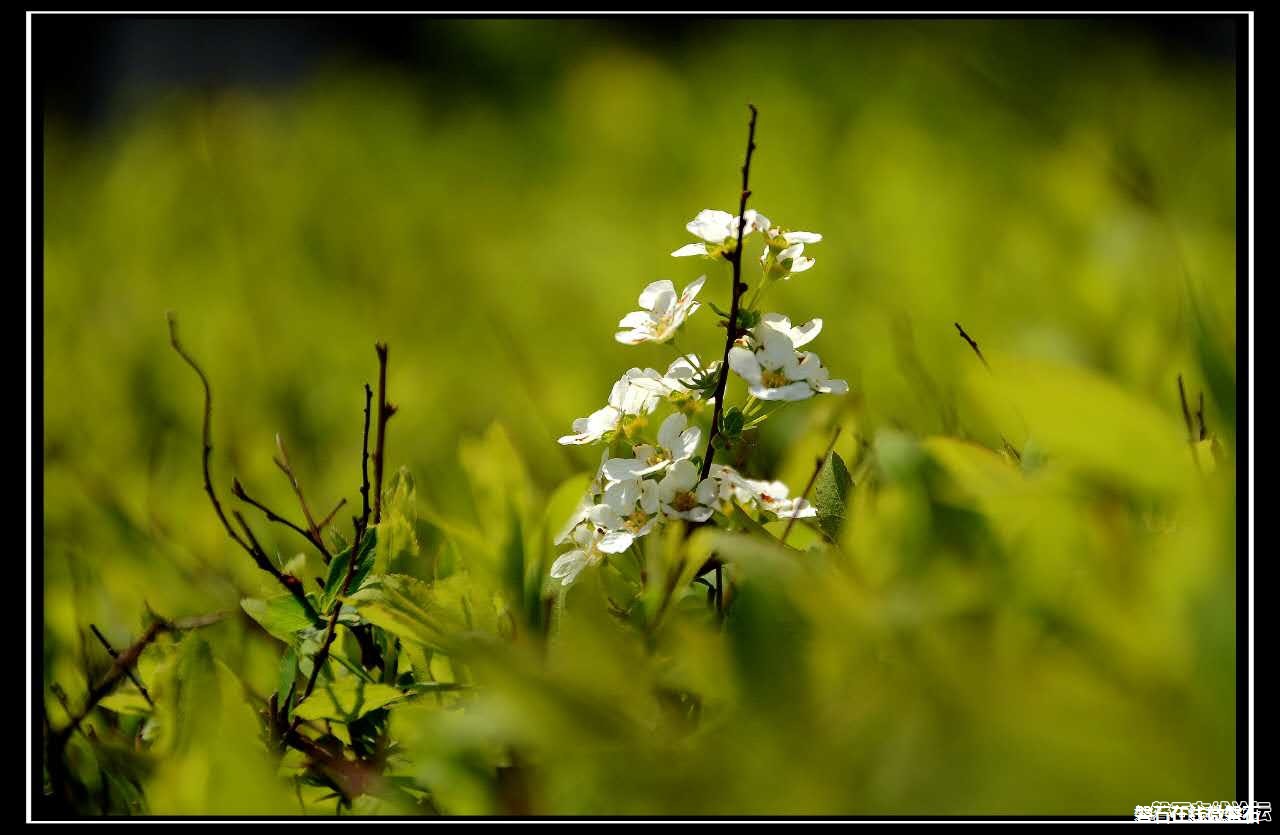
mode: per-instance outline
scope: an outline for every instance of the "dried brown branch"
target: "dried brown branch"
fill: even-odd
[[[364,412],[364,427],[361,464],[362,476],[362,484],[360,489],[363,507],[362,518],[368,519],[370,515],[370,487],[368,470],[369,456],[368,440],[370,428],[371,407],[372,399],[372,390],[369,385],[364,385],[366,401]]]
[[[302,590],[302,584],[296,578],[281,572],[275,567],[257,542],[248,525],[239,514],[234,514],[244,533],[244,538],[233,528],[214,490],[210,473],[210,459],[212,451],[211,430],[212,396],[210,383],[203,369],[185,349],[179,340],[176,317],[170,311],[167,315],[171,345],[177,354],[198,374],[204,390],[204,402],[202,432],[202,470],[205,490],[220,522],[231,539],[250,555],[258,566],[271,575],[299,600],[306,612],[313,618],[317,615]]]
[[[154,702],[151,697],[147,689],[137,677],[135,673],[132,669],[126,669],[125,674],[138,690],[144,698],[148,704],[154,706]],[[90,629],[102,645],[113,660],[118,658],[119,654],[96,626],[95,624],[90,624]]]
[[[306,596],[302,582],[296,577],[277,568],[267,555],[244,518],[238,511],[233,511],[233,516],[241,527],[250,546],[248,550],[258,567],[269,574],[287,590],[298,602],[310,619],[315,620],[320,616]]]
[[[385,433],[387,423],[397,410],[396,406],[386,400],[386,373],[388,361],[388,346],[384,343],[376,343],[375,348],[379,362],[378,405],[378,419],[376,443],[374,453],[375,482],[374,487],[373,523],[378,524],[381,520],[382,494],[384,466]]]
[[[982,352],[978,344],[964,329],[957,321],[954,324],[959,334],[968,344],[985,367],[990,371],[990,366]]]
[[[312,538],[316,541],[320,540],[320,525],[316,522],[307,502],[299,481],[289,459],[281,436],[277,433],[275,437],[279,457],[273,458],[274,462],[287,478],[298,500],[306,521],[308,530]]]
[[[268,521],[282,524],[298,533],[319,551],[326,564],[330,562],[333,557],[324,544],[316,529],[305,529],[277,513],[260,501],[250,496],[238,479],[233,479],[232,495],[263,512]]]
[[[51,753],[59,752],[68,737],[76,730],[102,699],[112,691],[121,679],[127,677],[143,652],[160,634],[185,631],[210,625],[227,618],[228,612],[218,612],[212,614],[174,621],[157,618],[134,643],[113,655],[113,664],[98,684],[91,688],[85,706],[66,726],[54,732],[51,741]]]
[[[347,504],[347,500],[344,496],[337,504],[329,514],[322,520],[318,524],[318,530],[322,532],[332,521],[336,516],[339,510]]]

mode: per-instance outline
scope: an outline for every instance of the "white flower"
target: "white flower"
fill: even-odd
[[[688,427],[688,417],[680,412],[675,412],[666,418],[658,430],[657,445],[639,444],[633,447],[634,458],[611,458],[602,464],[602,471],[609,482],[615,482],[636,479],[664,470],[673,463],[691,458],[696,451],[701,437],[701,430],[697,427]]]
[[[756,507],[769,512],[780,518],[808,518],[816,515],[816,509],[802,498],[789,498],[789,489],[783,482],[747,479],[730,466],[713,464],[709,474],[721,485],[717,495],[722,504],[727,506],[731,498],[746,507]]]
[[[806,399],[817,393],[844,394],[849,388],[844,380],[832,380],[816,354],[810,352],[800,353],[795,350],[794,333],[805,343],[815,335],[820,326],[814,327],[814,321],[796,330],[784,317],[776,317],[771,324],[757,328],[753,334],[756,345],[752,348],[736,345],[729,352],[730,367],[747,382],[750,393],[758,399],[791,401]]]
[[[718,486],[713,479],[707,478],[699,482],[697,469],[691,461],[685,460],[671,465],[666,474],[658,484],[659,498],[663,512],[669,517],[698,522],[706,521],[714,514],[713,506],[716,501]]]
[[[742,505],[759,508],[769,512],[780,519],[807,519],[818,514],[818,509],[802,498],[787,498],[791,491],[781,482],[766,482],[762,480],[745,478],[733,467],[721,464],[713,464],[709,474],[720,483],[731,489],[721,489],[721,497],[733,496]]]
[[[624,417],[651,413],[666,392],[662,376],[652,369],[631,368],[613,387],[607,405],[586,417],[577,419],[572,424],[573,434],[560,437],[557,442],[564,445],[579,445],[592,443],[601,439],[607,434],[617,430]]]
[[[634,541],[635,535],[629,531],[608,528],[605,523],[613,521],[612,509],[603,503],[591,507],[586,519],[573,530],[572,538],[577,548],[560,556],[553,564],[549,573],[552,578],[561,580],[563,585],[569,586],[586,566],[598,564],[606,555],[625,552]]]
[[[788,317],[778,313],[766,313],[761,318],[760,325],[786,335],[791,341],[793,347],[798,348],[809,343],[820,334],[823,324],[823,319],[815,318],[802,325],[793,327]]]
[[[672,256],[681,257],[698,255],[707,256],[713,254],[708,248],[708,244],[720,247],[736,243],[738,236],[738,217],[722,211],[705,209],[686,225],[688,231],[707,243],[690,243],[673,252]],[[744,214],[745,224],[742,229],[743,238],[756,231],[764,232],[770,227],[769,219],[749,208]]]
[[[773,258],[772,273],[785,280],[792,274],[806,271],[814,266],[815,260],[803,255],[805,245],[822,241],[822,234],[802,231],[784,231],[776,227],[765,230],[767,242],[760,260],[769,270],[771,254]]]
[[[647,535],[660,520],[659,510],[660,506],[658,482],[651,480],[629,479],[611,484],[605,491],[602,504],[607,510],[601,511],[597,518],[602,526],[610,530],[628,532],[635,538]]]
[[[619,328],[626,328],[615,335],[616,340],[624,344],[634,345],[649,341],[663,343],[671,339],[687,318],[693,314],[701,305],[694,300],[705,281],[705,275],[692,282],[677,296],[672,282],[666,279],[649,284],[639,296],[639,304],[642,309],[628,314],[619,321]]]

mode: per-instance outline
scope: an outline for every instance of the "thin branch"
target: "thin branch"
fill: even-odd
[[[336,516],[339,510],[347,504],[347,498],[342,497],[332,511],[322,520],[317,525],[318,530],[322,532]]]
[[[815,484],[818,477],[824,465],[831,455],[835,445],[842,431],[842,427],[837,426],[822,456],[816,459],[814,469],[797,503],[797,508],[806,501]],[[785,545],[786,540],[796,521],[796,516],[792,514],[779,540],[779,545]]]
[[[1181,408],[1187,432],[1187,440],[1193,461],[1197,470],[1203,474],[1203,469],[1195,445],[1197,441],[1197,435],[1186,396],[1182,375],[1178,374],[1177,379]],[[1201,396],[1201,403],[1199,415],[1202,419],[1203,402]]]
[[[204,371],[182,345],[178,337],[177,318],[169,311],[166,315],[169,328],[171,346],[179,355],[199,376],[204,390],[204,402],[202,432],[202,470],[204,487],[217,516],[230,538],[251,556],[259,567],[270,574],[298,599],[310,616],[315,617],[315,612],[302,591],[300,580],[277,570],[254,537],[248,525],[239,514],[235,515],[246,537],[239,535],[232,526],[213,488],[210,472],[210,459],[212,451],[211,428],[212,397],[210,384]]]
[[[715,580],[714,599],[716,611],[718,619],[723,620],[724,613],[723,600],[724,568],[722,564],[717,564],[715,568]]]
[[[330,779],[346,802],[362,794],[380,797],[404,804],[411,808],[422,808],[424,804],[415,799],[410,793],[380,773],[373,764],[357,760],[352,761],[332,752],[295,730],[288,730],[283,737],[285,743],[308,757],[311,765]]]
[[[344,579],[326,628],[325,638],[313,661],[313,668],[299,703],[311,695],[316,685],[320,671],[328,657],[331,645],[336,635],[336,628],[342,607],[342,599],[347,593],[358,562],[363,537],[368,527],[370,510],[368,499],[369,490],[368,473],[371,388],[365,384],[366,400],[362,448],[362,470],[363,482],[361,490],[364,501],[362,517],[354,517],[355,534],[351,547],[351,556]],[[385,375],[386,346],[381,346],[378,352],[381,361],[380,378]],[[298,722],[296,715],[291,730],[296,730]]]
[[[233,511],[233,516],[241,527],[251,546],[249,552],[259,567],[279,582],[298,602],[311,620],[317,620],[319,615],[306,596],[302,583],[297,577],[283,572],[274,565],[256,538],[248,524],[239,511]]]
[[[291,465],[281,436],[277,433],[275,437],[279,458],[272,458],[278,468],[282,471],[289,481],[298,499],[310,532],[315,541],[319,541],[319,529],[303,493],[300,483]]]
[[[1181,408],[1187,433],[1189,443],[1194,443],[1196,438],[1191,414],[1186,396],[1182,375],[1178,374],[1177,379]]]
[[[1204,394],[1202,389],[1198,395],[1198,407],[1196,413],[1196,417],[1199,429],[1199,440],[1206,440],[1208,436],[1207,428],[1204,416]]]
[[[366,398],[364,413],[364,427],[361,464],[362,474],[362,485],[360,490],[363,504],[362,518],[367,519],[370,515],[370,488],[368,468],[369,458],[369,450],[368,441],[369,437],[372,394],[372,388],[366,383],[364,387]]]
[[[978,344],[964,329],[957,321],[954,324],[959,334],[968,344],[987,370],[991,370],[990,366],[982,352]]]
[[[145,649],[162,633],[185,631],[210,625],[225,619],[228,613],[220,612],[176,621],[156,619],[134,643],[114,655],[114,662],[101,681],[91,689],[85,706],[67,725],[53,734],[53,742],[58,748],[62,747],[67,739],[81,724],[89,714],[114,688],[121,679],[127,676]]]
[[[171,311],[167,315],[171,346],[179,355],[198,375],[204,390],[202,470],[205,490],[221,523],[230,537],[245,550],[249,550],[247,543],[235,532],[225,514],[214,490],[210,475],[210,459],[212,451],[211,432],[211,418],[212,400],[211,387],[206,374],[181,344],[178,337],[178,327],[176,318]]]
[[[154,703],[147,689],[137,677],[132,669],[126,669],[125,673],[129,679],[139,691],[149,705],[154,706]],[[90,628],[99,641],[113,660],[118,658],[119,654],[112,646],[96,625],[91,623]]]
[[[381,520],[382,493],[384,466],[385,436],[386,424],[398,408],[394,405],[387,402],[386,395],[386,373],[388,361],[388,346],[384,343],[376,343],[375,348],[379,362],[378,405],[378,419],[376,443],[374,454],[374,465],[375,469],[373,523],[378,524]]]
[[[971,348],[988,372],[994,376],[994,373],[976,341],[970,336],[958,322],[953,323],[959,334]],[[1021,463],[1022,456],[1019,450],[1002,433],[1000,437],[1003,448],[1016,462]],[[1025,428],[1025,420],[1022,416],[1021,411],[1014,407]]]
[[[293,522],[275,512],[264,504],[250,496],[238,480],[233,478],[232,495],[263,512],[268,521],[283,524],[298,533],[312,545],[319,550],[326,564],[331,561],[332,555],[325,546],[317,531],[304,529]]]
[[[738,318],[741,297],[746,288],[741,279],[742,254],[746,206],[751,193],[749,189],[749,176],[751,159],[756,146],[754,140],[758,112],[754,105],[748,104],[751,114],[749,123],[748,140],[742,172],[742,184],[739,206],[737,243],[732,256],[727,256],[731,262],[733,271],[730,308],[726,329],[726,339],[715,392],[715,404],[700,474],[700,480],[708,478],[714,455],[714,442],[719,433],[724,399],[729,373],[729,354],[739,333]]]

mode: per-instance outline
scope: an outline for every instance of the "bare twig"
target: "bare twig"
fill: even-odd
[[[228,613],[220,612],[207,615],[174,621],[157,618],[134,643],[113,655],[114,663],[99,683],[90,690],[85,707],[65,726],[53,734],[53,742],[57,749],[61,748],[67,739],[80,725],[89,714],[114,688],[119,681],[128,675],[145,649],[162,633],[185,631],[210,625],[225,619]]]
[[[366,401],[362,448],[362,485],[361,492],[364,499],[362,516],[354,518],[354,537],[351,547],[351,555],[340,591],[337,596],[327,626],[324,640],[313,661],[313,668],[299,702],[303,701],[311,695],[316,685],[320,671],[328,657],[331,645],[336,635],[336,628],[342,607],[342,597],[346,595],[358,564],[361,545],[369,523],[370,514],[368,473],[371,389],[366,383]],[[386,346],[379,346],[378,354],[381,362],[380,379],[385,380]],[[296,716],[291,730],[296,730],[298,721]],[[379,384],[385,393],[384,382]]]
[[[384,449],[386,424],[398,408],[386,400],[386,372],[388,360],[388,346],[384,343],[376,343],[375,348],[379,362],[378,405],[378,419],[376,443],[374,454],[375,480],[374,489],[373,524],[377,524],[381,522],[382,493],[384,466]]]
[[[331,512],[322,520],[317,525],[318,530],[322,532],[336,516],[338,511],[346,504],[347,500],[344,496],[337,504]]]
[[[994,372],[982,352],[978,344],[964,329],[957,321],[953,323],[959,334],[971,348],[988,372],[994,376]],[[1020,452],[1002,433],[1000,437],[1003,448],[1015,461],[1021,463],[1022,457]],[[1014,408],[1025,427],[1025,419],[1015,404]]]
[[[715,452],[715,441],[718,436],[723,412],[723,406],[729,374],[729,354],[739,334],[738,319],[741,297],[747,289],[741,280],[742,248],[745,226],[745,210],[751,193],[749,189],[749,176],[751,159],[756,148],[754,138],[758,112],[754,105],[748,104],[751,115],[748,128],[748,139],[743,166],[738,218],[737,242],[733,253],[724,253],[724,257],[732,263],[732,282],[730,308],[726,325],[726,339],[714,396],[715,404],[701,465],[699,479],[704,481],[709,475]],[[722,577],[721,562],[712,554],[696,573],[698,577],[715,568],[718,580]]]
[[[126,669],[125,674],[138,690],[150,706],[154,706],[154,703],[147,689],[137,677],[132,669]],[[90,629],[102,645],[113,660],[118,658],[119,654],[112,646],[95,624],[90,624]]]
[[[1196,439],[1191,414],[1186,396],[1182,375],[1178,374],[1177,379],[1181,408],[1187,432],[1188,442],[1193,444]]]
[[[990,371],[990,366],[982,352],[978,344],[964,329],[957,321],[954,324],[959,334],[968,344],[986,368]]]
[[[250,496],[238,479],[233,479],[232,495],[263,512],[268,521],[283,524],[298,533],[320,552],[326,564],[331,561],[332,555],[323,543],[317,529],[305,529],[277,513],[260,501]]]
[[[1196,417],[1199,429],[1199,440],[1206,440],[1208,436],[1207,428],[1204,415],[1204,394],[1202,389],[1198,395],[1198,407],[1196,413]]]
[[[289,481],[298,500],[308,526],[308,530],[315,540],[319,540],[320,527],[316,522],[303,493],[300,483],[291,465],[281,436],[277,433],[275,437],[279,457],[272,459],[277,467],[282,471]]]
[[[370,515],[370,488],[368,468],[369,459],[368,436],[369,438],[372,395],[372,389],[366,383],[364,387],[366,400],[364,412],[364,427],[361,464],[362,478],[362,484],[360,489],[363,505],[362,518],[367,519]]]
[[[814,469],[797,503],[797,507],[807,500],[809,494],[813,488],[824,465],[830,456],[843,428],[837,426],[822,456],[816,459]],[[779,545],[784,545],[789,534],[796,521],[796,516],[792,514],[779,540]]]
[[[299,600],[306,612],[312,617],[316,616],[314,609],[307,600],[298,579],[277,570],[254,537],[248,525],[237,512],[236,517],[244,533],[244,538],[235,531],[225,513],[213,487],[210,472],[210,459],[212,451],[211,428],[212,397],[210,384],[204,371],[179,341],[176,317],[170,311],[167,315],[171,345],[177,354],[198,374],[204,390],[204,403],[202,433],[202,470],[205,490],[220,522],[231,539],[250,555],[258,566],[271,575]]]
[[[259,567],[279,582],[298,602],[309,618],[313,621],[320,617],[306,596],[302,583],[297,577],[279,570],[270,559],[256,538],[248,524],[239,511],[233,511],[233,516],[241,527],[251,547],[247,549]]]
[[[210,459],[212,451],[211,432],[211,419],[212,397],[210,384],[205,373],[179,341],[177,320],[170,311],[167,315],[171,346],[180,356],[198,375],[204,390],[202,470],[205,490],[221,523],[230,537],[245,550],[249,550],[247,543],[234,531],[223,510],[212,485],[210,474]]]
[[[746,288],[741,279],[743,235],[746,222],[744,215],[750,195],[749,184],[750,165],[755,146],[754,137],[758,112],[754,105],[749,105],[751,116],[749,121],[748,140],[742,172],[742,180],[739,206],[737,244],[732,255],[725,254],[732,264],[732,277],[731,300],[722,361],[715,391],[715,404],[700,474],[700,480],[708,478],[714,455],[714,442],[719,433],[724,399],[729,373],[729,354],[739,333],[738,326],[738,314],[740,306],[740,299]]]
[[[1197,470],[1203,474],[1203,469],[1195,447],[1197,440],[1197,434],[1186,396],[1182,375],[1178,374],[1177,379],[1181,408],[1187,433],[1187,440],[1193,461]],[[1203,422],[1203,397],[1201,393],[1200,409],[1197,414]],[[1201,431],[1203,432],[1203,423]],[[1199,436],[1203,438],[1203,434]]]

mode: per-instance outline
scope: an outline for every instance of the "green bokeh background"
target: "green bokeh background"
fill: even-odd
[[[993,548],[951,532],[920,497],[933,488],[885,476],[877,513],[852,538],[874,580],[805,612],[806,631],[772,629],[777,619],[751,619],[778,603],[743,592],[735,650],[706,649],[707,679],[736,657],[779,660],[769,671],[744,672],[720,721],[687,748],[591,747],[591,736],[529,742],[559,764],[538,788],[534,811],[660,813],[1126,813],[1152,800],[1222,800],[1234,794],[1235,67],[1179,53],[1103,25],[1054,21],[672,21],[672,42],[651,46],[594,22],[404,21],[449,48],[450,72],[426,76],[335,60],[295,87],[140,91],[129,107],[90,131],[50,114],[44,119],[44,677],[82,699],[86,665],[104,665],[87,623],[124,645],[138,631],[145,605],[172,616],[235,607],[240,597],[263,592],[262,575],[227,540],[207,506],[199,477],[200,388],[167,345],[166,310],[214,383],[214,472],[225,497],[232,473],[274,505],[293,507],[271,458],[279,431],[310,498],[357,502],[362,385],[376,374],[373,341],[392,346],[389,388],[401,411],[390,425],[389,462],[415,474],[419,505],[450,517],[477,515],[458,455],[460,441],[503,427],[521,456],[535,496],[598,463],[598,452],[555,444],[573,419],[601,406],[612,382],[630,365],[667,367],[660,345],[628,348],[611,339],[643,285],[708,273],[705,298],[727,305],[728,268],[668,254],[689,239],[682,226],[701,208],[734,209],[749,100],[760,109],[751,205],[790,228],[821,231],[816,268],[771,291],[769,306],[801,320],[820,315],[827,325],[814,347],[837,376],[849,379],[851,435],[879,448],[941,434],[999,447],[998,423],[974,404],[974,357],[955,334],[957,320],[995,357],[1087,369],[1125,413],[1077,404],[1046,382],[1044,413],[1084,439],[1082,451],[1065,443],[1049,461],[1115,459],[1115,467],[1069,469],[1019,550],[1002,543],[1002,556],[1035,572],[974,570]],[[1175,457],[1185,455],[1175,375],[1205,394],[1207,420],[1224,448],[1208,487],[1197,482],[1189,457],[1175,475],[1146,475],[1127,440],[1167,427]],[[803,484],[812,450],[823,446],[829,405],[791,407],[761,435],[756,468]],[[289,811],[290,792],[249,780],[156,787],[163,809]],[[213,653],[246,682],[270,690],[277,648],[239,618],[208,632]],[[423,766],[454,789],[452,811],[502,811],[493,797]],[[422,761],[472,738],[446,724],[424,733]],[[710,311],[695,316],[684,346],[718,353]],[[298,548],[279,528],[257,527],[285,558]],[[1036,594],[1071,603],[1052,613]]]

